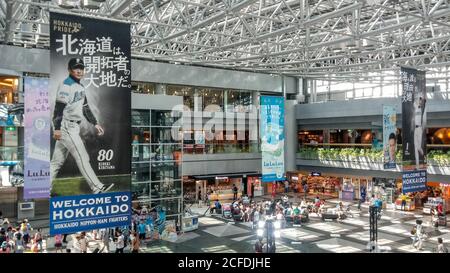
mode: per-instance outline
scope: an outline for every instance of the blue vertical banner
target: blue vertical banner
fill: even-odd
[[[25,98],[24,107],[24,129],[25,133],[24,142],[24,199],[48,199],[50,196],[50,140],[48,136],[50,132],[50,114],[48,94],[49,80],[44,78],[38,78],[24,77],[24,84]]]
[[[284,99],[283,97],[269,96],[260,96],[260,133],[262,157],[262,182],[269,182],[285,180],[284,151],[284,141],[285,143],[284,127],[285,123],[284,118],[285,112]]]
[[[71,233],[101,228],[122,226],[131,224],[131,71],[130,24],[50,12],[50,60],[51,68],[49,93],[51,128],[47,136],[50,140],[50,176],[51,180],[50,203],[50,234]]]
[[[397,120],[396,111],[393,106],[383,105],[383,143],[384,165],[384,169],[395,169],[396,167],[397,138],[396,133],[396,124]]]

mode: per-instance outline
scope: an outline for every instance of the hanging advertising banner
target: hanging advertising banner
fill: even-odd
[[[285,180],[284,153],[284,139],[285,141],[284,133],[284,97],[266,96],[260,96],[261,103],[260,108],[260,133],[262,157],[262,182],[269,182]]]
[[[418,182],[414,180],[416,182],[414,190],[423,188],[426,183],[426,172],[427,168],[426,157],[426,99],[425,72],[414,69],[401,67],[402,97],[402,123],[403,171],[408,177],[419,178]],[[408,186],[408,180],[405,186],[403,182],[403,187]],[[425,184],[420,186],[419,183]],[[413,175],[411,172],[415,172]]]
[[[411,171],[403,172],[402,175],[402,191],[403,193],[416,192],[425,191],[427,188],[426,184],[427,178],[427,174],[426,170],[422,170],[424,171]]]
[[[101,228],[129,225],[131,221],[131,162],[131,78],[130,25],[128,24],[55,13],[50,13],[50,36],[51,80],[49,95],[52,129],[50,134],[51,144],[51,153],[50,172],[52,184],[50,206],[50,234],[70,233]]]
[[[397,118],[396,111],[394,107],[385,105],[383,108],[383,141],[384,163],[384,169],[395,169],[396,167],[397,138],[396,133],[396,126]]]
[[[50,131],[50,112],[48,95],[49,85],[49,80],[44,78],[37,78],[25,77],[24,80],[24,113],[24,182],[24,199],[45,199],[50,197],[50,141],[49,137]]]

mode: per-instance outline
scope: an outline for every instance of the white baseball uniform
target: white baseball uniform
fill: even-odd
[[[61,130],[61,138],[56,143],[51,162],[51,177],[52,181],[56,178],[59,171],[66,159],[69,153],[73,156],[80,171],[94,193],[99,193],[106,190],[104,184],[100,182],[90,164],[90,159],[80,135],[80,124],[83,117],[83,107],[86,101],[85,87],[80,83],[69,76],[58,86],[56,97],[56,102],[64,105],[64,109],[62,113],[62,119],[56,120],[58,117],[54,117],[53,121],[55,130]]]
[[[414,111],[415,109],[414,116],[415,123],[414,134],[414,144],[415,152],[416,168],[419,169],[420,165],[420,156],[423,152],[422,147],[423,124],[423,122],[422,107],[418,102],[414,104]]]

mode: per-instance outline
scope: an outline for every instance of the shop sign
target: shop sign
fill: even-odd
[[[426,184],[427,180],[427,172],[425,171],[410,171],[408,172],[403,172],[402,177],[402,192],[405,193],[414,192],[418,192],[426,190],[427,188]]]
[[[229,177],[224,177],[216,176],[215,179],[218,180],[227,180],[228,178]]]
[[[111,227],[126,226],[130,224],[130,205],[131,196],[130,192],[116,193],[109,193],[86,195],[55,197],[51,197],[50,214],[50,234],[67,234],[74,233],[78,231]]]
[[[311,176],[321,176],[321,173],[319,172],[311,172]]]

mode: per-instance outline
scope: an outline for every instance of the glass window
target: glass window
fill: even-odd
[[[224,91],[219,89],[201,88],[198,92],[198,96],[202,98],[202,107],[203,111],[210,112],[219,112],[223,111],[224,107]]]
[[[164,128],[155,127],[151,128],[151,142],[154,143],[176,143],[178,142],[177,137],[178,139],[178,135],[172,135],[172,128],[168,127],[169,128]]]
[[[184,105],[188,107],[192,112],[194,109],[194,89],[193,87],[181,86],[172,85],[168,85],[166,93],[167,95],[182,96],[183,96]]]
[[[132,166],[132,182],[144,182],[149,181],[150,177],[150,164],[148,163],[133,163]]]
[[[147,110],[132,110],[132,126],[149,126],[149,111]]]
[[[252,100],[252,93],[247,91],[228,90],[227,95],[227,112],[247,112],[251,110]]]
[[[148,127],[133,127],[132,130],[132,134],[133,134],[132,138],[132,142],[133,144],[144,143],[149,143],[150,141],[150,128]]]
[[[161,200],[151,201],[151,207],[161,206],[166,213],[166,215],[180,214],[179,213],[179,207],[180,199],[176,198],[177,199]]]
[[[132,196],[132,200],[137,200],[148,199],[150,195],[150,184],[148,183],[133,183],[131,186]]]
[[[0,103],[10,104],[19,102],[19,98],[18,89],[19,81],[17,77],[0,77]]]
[[[172,126],[180,117],[181,119],[181,112],[168,110],[153,110],[151,114],[151,125],[154,126]]]
[[[181,176],[180,169],[181,165],[179,165],[174,162],[153,162],[151,168],[151,181],[162,181],[166,179],[180,179],[180,174]]]
[[[181,180],[179,180],[165,179],[164,181],[160,182],[152,182],[150,187],[151,193],[152,198],[160,198],[173,197],[177,197],[181,196]]]
[[[132,82],[132,92],[136,93],[147,94],[156,94],[156,88],[154,83],[138,82]]]
[[[171,145],[153,144],[152,147],[152,160],[158,161],[171,160],[176,160],[177,154],[177,153],[181,152],[181,144],[177,145]]]
[[[146,144],[132,144],[132,161],[136,161],[134,162],[141,161],[149,161],[152,155],[151,156],[150,149],[150,145]]]

